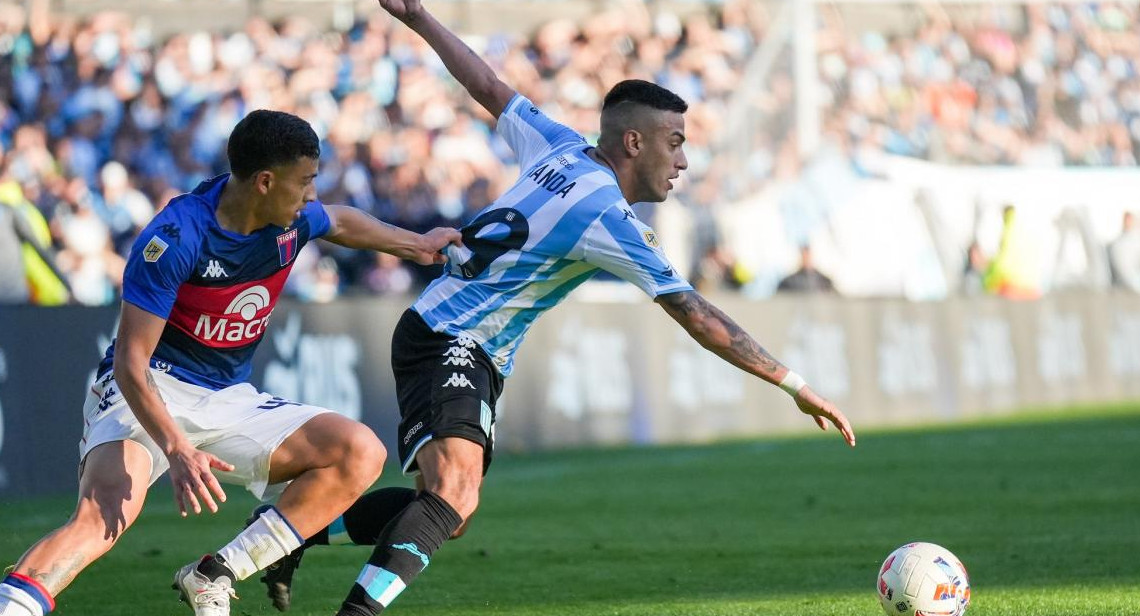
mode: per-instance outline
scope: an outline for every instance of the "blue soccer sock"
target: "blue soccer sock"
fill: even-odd
[[[463,521],[459,514],[445,501],[434,493],[423,491],[380,532],[376,547],[338,613],[338,616],[373,616],[383,611],[429,564],[431,555],[459,528]]]
[[[48,591],[39,583],[31,578],[21,574],[11,573],[0,582],[0,616],[44,616],[55,608],[54,600]]]

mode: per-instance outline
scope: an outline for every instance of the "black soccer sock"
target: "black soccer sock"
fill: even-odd
[[[327,545],[331,543],[345,543],[334,538],[345,532],[352,545],[375,545],[378,536],[382,529],[415,499],[417,493],[413,488],[389,487],[370,492],[360,497],[336,520],[328,527],[321,530],[305,541],[302,550],[315,545]]]
[[[198,572],[202,574],[208,579],[215,582],[219,577],[228,577],[232,583],[237,581],[237,577],[220,555],[206,555],[198,564],[196,568]]]
[[[443,544],[462,523],[462,518],[448,503],[434,493],[423,491],[381,531],[372,554],[338,613],[338,616],[370,616],[380,613],[429,563],[431,555]]]

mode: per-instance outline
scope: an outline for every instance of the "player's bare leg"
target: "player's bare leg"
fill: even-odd
[[[66,588],[84,568],[110,550],[141,513],[149,483],[151,468],[151,457],[142,446],[131,441],[119,441],[100,445],[89,452],[85,459],[79,487],[79,497],[75,512],[63,526],[46,536],[28,550],[18,562],[14,570],[14,580],[25,582],[23,595],[12,591],[8,584],[0,585],[0,616],[42,615],[44,606],[38,600],[27,606],[29,595],[46,594],[50,610],[56,596]]]
[[[436,494],[453,507],[463,520],[462,524],[452,533],[451,538],[457,538],[466,532],[469,520],[477,508],[484,471],[484,454],[482,445],[460,438],[445,438],[427,444],[415,457],[422,473],[417,478],[417,488],[421,491],[427,490]]]
[[[373,432],[366,426],[335,413],[325,413],[310,420],[288,438],[272,456],[270,470],[270,483],[293,480],[275,505],[302,536],[309,537],[324,528],[344,511],[380,477],[386,457],[386,450]]]
[[[417,453],[416,460],[423,478],[423,491],[381,532],[377,546],[340,609],[337,616],[372,616],[383,611],[428,564],[432,555],[446,540],[454,535],[477,508],[483,473],[484,453],[481,445],[465,439],[452,437],[432,440]]]
[[[184,567],[175,575],[175,586],[199,616],[228,616],[233,582],[243,579],[279,560],[300,547],[305,538],[323,529],[353,503],[379,476],[385,460],[385,450],[373,432],[365,426],[335,413],[324,413],[311,419],[287,438],[273,454],[270,463],[269,484],[292,481],[282,494],[276,506],[264,511],[232,541],[213,555]]]

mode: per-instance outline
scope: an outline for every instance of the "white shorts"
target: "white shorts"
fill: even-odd
[[[259,499],[267,500],[279,494],[289,482],[269,486],[268,481],[271,455],[284,440],[314,416],[331,411],[324,408],[292,402],[258,391],[247,382],[216,391],[187,383],[151,368],[151,373],[166,404],[167,410],[195,447],[212,454],[235,467],[233,471],[213,471],[220,481],[244,486]],[[137,442],[149,452],[152,464],[150,484],[154,483],[169,467],[167,458],[130,410],[112,374],[108,372],[91,387],[84,406],[84,434],[79,444],[81,465],[89,451],[102,444],[125,440]]]

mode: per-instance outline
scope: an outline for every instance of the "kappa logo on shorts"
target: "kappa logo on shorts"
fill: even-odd
[[[467,367],[474,367],[471,349],[476,347],[476,343],[470,335],[466,334],[461,334],[452,341],[452,345],[446,349],[443,355],[446,358],[442,365],[446,366],[451,365]]]
[[[458,347],[449,347],[443,354],[444,357],[453,357],[471,359],[473,356],[469,349]]]
[[[403,444],[408,445],[412,437],[420,431],[423,427],[423,421],[416,423],[406,434],[403,439]]]
[[[444,387],[465,388],[476,389],[475,385],[469,380],[465,374],[453,372],[450,378],[441,386]]]
[[[452,344],[469,349],[475,348],[477,344],[473,337],[465,333],[456,337],[452,343]]]

